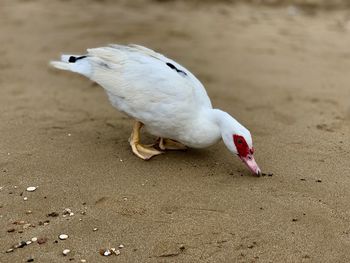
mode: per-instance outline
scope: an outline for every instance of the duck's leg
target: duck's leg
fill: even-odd
[[[129,140],[133,153],[140,158],[144,160],[147,160],[151,158],[156,155],[162,154],[163,152],[157,150],[151,146],[144,145],[140,144],[140,131],[143,125],[144,124],[138,121],[135,121],[131,135]]]
[[[174,140],[169,139],[165,138],[160,138],[159,141],[159,148],[162,150],[185,150],[188,148],[183,144]]]

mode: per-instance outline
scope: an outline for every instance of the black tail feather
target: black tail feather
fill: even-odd
[[[88,56],[79,56],[81,57],[70,56],[68,62],[70,63],[74,63],[78,60],[86,58]]]

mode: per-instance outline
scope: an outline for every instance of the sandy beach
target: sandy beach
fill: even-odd
[[[303,8],[293,5],[266,6],[262,5],[232,4],[228,2],[195,4],[184,1],[87,1],[1,0],[0,8],[0,262],[114,262],[350,262],[350,140],[350,9]],[[146,162],[132,155],[128,142],[133,122],[111,106],[102,88],[79,75],[50,68],[49,61],[57,59],[61,53],[84,53],[86,48],[102,46],[111,43],[137,43],[156,50],[177,61],[193,72],[204,84],[215,107],[229,112],[248,128],[253,135],[256,159],[263,171],[273,176],[254,177],[236,156],[232,156],[222,142],[207,149],[182,152],[169,152]],[[113,247],[119,249],[121,255],[101,256],[99,250]],[[30,241],[34,236],[41,240],[10,251],[6,251],[22,241]],[[145,133],[142,140],[152,142],[155,138]],[[59,240],[59,234],[68,234],[67,240]],[[28,186],[38,187],[32,192],[25,191]],[[64,249],[71,250],[67,257],[61,253]]]

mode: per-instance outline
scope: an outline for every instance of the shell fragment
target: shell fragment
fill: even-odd
[[[68,235],[66,234],[60,234],[59,237],[60,240],[66,240],[68,237]]]
[[[36,187],[32,186],[31,186],[26,189],[28,192],[32,192],[36,190]]]

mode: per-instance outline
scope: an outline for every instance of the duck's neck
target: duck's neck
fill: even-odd
[[[232,116],[225,112],[221,110],[217,109],[212,109],[212,113],[211,114],[214,122],[216,122],[219,128],[221,135],[222,138],[225,144],[231,152],[236,152],[235,147],[233,147],[233,135],[242,135],[247,138],[249,144],[251,145],[252,143],[250,137],[251,139],[250,133],[247,129],[234,118]]]
[[[210,111],[210,115],[212,119],[212,121],[216,123],[221,131],[224,132],[225,130],[229,130],[232,131],[232,129],[238,129],[238,130],[242,128],[245,129],[238,121],[229,114],[226,112],[219,109],[211,109]]]

